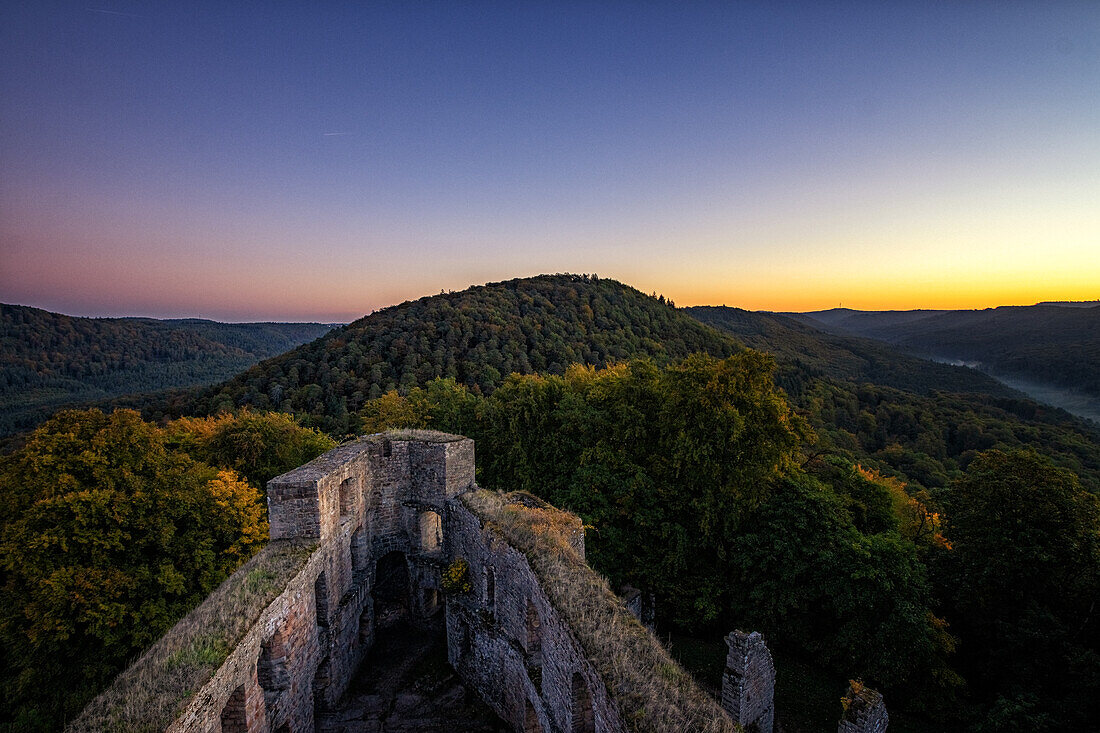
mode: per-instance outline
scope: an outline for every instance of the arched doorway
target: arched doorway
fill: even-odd
[[[405,554],[399,551],[393,551],[380,558],[376,565],[375,580],[372,591],[374,602],[375,622],[378,628],[386,628],[409,618],[410,592],[408,567]]]

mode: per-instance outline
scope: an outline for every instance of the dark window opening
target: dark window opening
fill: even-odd
[[[248,729],[245,705],[245,690],[244,685],[239,685],[231,694],[221,713],[220,720],[222,733],[247,733]]]
[[[317,625],[323,628],[329,627],[329,598],[325,573],[323,570],[317,577],[314,584]]]
[[[439,595],[436,589],[429,588],[423,590],[423,611],[426,616],[434,614],[440,608],[439,599]]]
[[[595,727],[591,696],[588,686],[580,672],[574,672],[572,679],[572,733],[595,733]]]
[[[409,617],[410,601],[410,589],[408,567],[405,555],[398,550],[387,554],[377,561],[372,595],[374,599],[374,615],[377,628],[388,628],[393,624]]]
[[[365,529],[361,526],[354,531],[350,545],[351,565],[355,582],[362,583],[366,580],[363,573],[366,569],[366,561],[367,545],[365,538]]]
[[[326,655],[321,661],[316,671],[314,679],[312,683],[312,689],[314,705],[314,713],[326,711],[328,707],[326,700],[326,691],[329,685],[330,680],[329,675],[329,657]]]
[[[262,644],[260,654],[257,663],[257,675],[259,683],[266,693],[277,692],[288,688],[290,681],[286,666],[286,650],[282,633],[277,631],[274,635]]]
[[[458,655],[460,660],[465,657],[470,653],[472,644],[470,630],[468,624],[460,618],[458,622],[459,624],[459,644]]]
[[[486,610],[492,615],[495,603],[495,576],[492,568],[485,568],[485,600]]]
[[[527,602],[526,627],[526,648],[528,653],[536,663],[541,662],[542,640],[542,636],[541,621],[537,610],[532,602],[529,598]]]
[[[354,477],[350,477],[341,482],[339,489],[339,498],[340,516],[343,517],[349,516],[352,512],[354,504],[355,490],[355,481]]]
[[[373,639],[373,633],[371,611],[369,604],[362,611],[359,618],[359,638],[360,644],[370,644]]]

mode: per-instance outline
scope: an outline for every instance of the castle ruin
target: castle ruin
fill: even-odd
[[[579,733],[688,730],[733,732],[735,723],[761,733],[772,732],[774,668],[760,634],[731,633],[721,707],[700,690],[627,607],[584,562],[584,533],[579,519],[526,494],[501,495],[476,488],[474,480],[474,443],[463,437],[426,431],[408,431],[361,437],[267,483],[271,541],[120,676],[69,727],[69,731],[128,730],[217,733],[313,733],[320,717],[340,701],[379,633],[397,621],[444,631],[449,664],[510,729],[527,733]],[[630,653],[601,648],[600,630],[610,628]]]

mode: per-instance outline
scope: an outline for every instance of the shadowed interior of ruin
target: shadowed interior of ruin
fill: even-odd
[[[334,709],[318,716],[317,733],[385,733],[470,731],[474,733],[501,733],[512,730],[461,679],[448,663],[445,634],[442,628],[426,629],[412,626],[402,618],[377,631],[374,645],[343,697]]]

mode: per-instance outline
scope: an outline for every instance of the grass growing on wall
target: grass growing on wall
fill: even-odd
[[[478,490],[460,495],[463,502],[487,526],[492,527],[527,558],[548,597],[575,634],[590,662],[595,666],[630,730],[658,733],[689,731],[704,733],[732,733],[734,726],[721,708],[697,686],[691,676],[678,665],[652,633],[629,612],[603,579],[582,560],[569,542],[575,533],[583,531],[578,518],[522,493],[508,494]]]
[[[316,542],[293,540],[274,540],[229,577],[199,606],[186,616],[118,677],[110,687],[97,697],[67,729],[73,733],[89,731],[161,732],[178,716],[187,700],[211,678],[264,610],[281,592],[306,563],[316,546]]]

